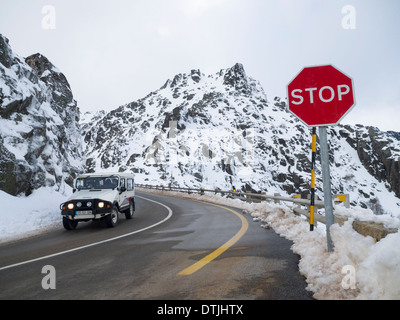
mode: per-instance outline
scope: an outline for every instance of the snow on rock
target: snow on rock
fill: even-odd
[[[198,70],[176,75],[159,89],[139,100],[120,107],[110,112],[97,112],[92,115],[86,114],[82,123],[85,153],[89,170],[134,171],[138,182],[156,185],[168,185],[172,181],[174,186],[213,189],[251,191],[273,193],[277,192],[283,195],[298,193],[305,197],[310,193],[311,147],[311,130],[286,110],[286,102],[277,97],[269,101],[260,83],[247,75],[242,64],[238,63],[232,67],[207,75]],[[375,214],[400,216],[400,134],[392,132],[382,132],[372,127],[339,125],[328,129],[330,153],[332,188],[334,193],[350,195],[351,204],[372,209]],[[317,195],[323,199],[320,159],[317,153],[316,176]]]
[[[83,163],[79,119],[79,111],[66,78],[48,59],[40,54],[31,55],[25,59],[15,54],[10,47],[8,39],[0,34],[0,189],[12,195],[30,195],[33,191],[46,186],[64,192],[66,185],[71,184],[74,176],[83,169]]]

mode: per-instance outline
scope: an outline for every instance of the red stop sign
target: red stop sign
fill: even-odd
[[[355,104],[352,79],[331,65],[307,67],[300,71],[294,79],[287,85],[288,101],[288,110],[309,126],[319,126],[336,125],[352,108]]]

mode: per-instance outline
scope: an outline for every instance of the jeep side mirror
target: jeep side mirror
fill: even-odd
[[[120,193],[125,192],[126,191],[126,187],[125,186],[121,186],[123,187],[120,187]]]

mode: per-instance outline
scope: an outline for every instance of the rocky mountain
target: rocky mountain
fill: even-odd
[[[0,189],[12,195],[31,194],[34,190],[44,186],[54,187],[62,192],[66,184],[71,184],[73,179],[77,172],[83,171],[83,163],[79,121],[80,113],[66,78],[47,58],[39,54],[35,54],[26,58],[22,58],[13,52],[6,37],[0,35]]]
[[[29,194],[40,187],[49,186],[63,192],[79,171],[134,171],[137,175],[137,182],[166,185],[170,183],[183,187],[202,187],[285,194],[290,195],[294,193],[309,194],[310,184],[311,130],[286,111],[286,102],[279,97],[269,100],[260,83],[248,76],[241,64],[207,75],[198,70],[176,75],[157,90],[143,98],[108,112],[102,111],[81,115],[66,78],[47,58],[39,54],[23,58],[12,52],[8,39],[0,35],[0,189],[12,195]],[[378,215],[385,212],[400,216],[400,132],[383,132],[373,127],[340,125],[328,128],[332,187],[334,193],[349,193],[352,204],[372,208]],[[323,197],[319,157],[317,157],[317,195]]]
[[[269,101],[260,83],[247,75],[241,63],[222,70],[214,74],[206,75],[199,70],[192,70],[188,73],[178,74],[159,89],[139,100],[122,106],[110,112],[85,113],[81,119],[84,152],[88,170],[132,171],[137,173],[137,182],[161,185],[173,184],[183,187],[197,187],[245,190],[289,195],[294,193],[309,194],[310,187],[311,151],[311,130],[287,112],[285,101],[277,97]],[[328,129],[332,186],[333,192],[350,194],[352,204],[372,208],[377,214],[386,213],[398,214],[400,210],[400,179],[399,175],[400,147],[400,134],[395,132],[384,132],[372,127],[339,125]],[[323,198],[320,164],[317,157],[317,194]]]

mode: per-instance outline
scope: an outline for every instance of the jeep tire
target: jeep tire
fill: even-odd
[[[128,209],[124,211],[126,219],[132,219],[134,214],[135,208],[135,206],[134,201],[131,200],[129,204],[129,208]]]
[[[75,230],[78,224],[78,221],[67,219],[69,218],[63,217],[63,225],[66,230]]]
[[[110,214],[105,217],[105,220],[107,227],[111,228],[116,226],[118,221],[118,210],[117,206],[114,205]]]

